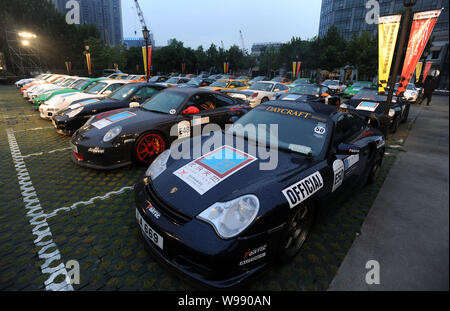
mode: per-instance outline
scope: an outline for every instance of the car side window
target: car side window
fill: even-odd
[[[349,113],[344,113],[346,114],[341,115],[338,120],[336,125],[336,129],[335,136],[333,140],[335,147],[340,143],[351,143],[355,138],[359,136],[359,135],[365,127],[365,123],[359,118]]]
[[[146,99],[152,97],[155,93],[159,92],[157,90],[151,87],[144,87],[137,91],[135,95],[135,96],[140,97],[143,99]]]
[[[225,97],[227,96],[219,95],[215,95],[216,99],[216,108],[225,107],[235,105],[235,102],[230,98]]]
[[[111,84],[110,86],[105,89],[105,91],[109,91],[107,90],[113,91],[122,86],[122,84]]]
[[[188,103],[188,106],[193,106],[197,107],[200,111],[211,110],[216,108],[215,98],[213,94],[209,94],[205,93],[206,94],[197,94],[191,97],[191,98]]]

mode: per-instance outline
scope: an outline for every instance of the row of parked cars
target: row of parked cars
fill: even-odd
[[[314,223],[331,202],[356,194],[361,186],[376,181],[383,160],[385,139],[374,121],[384,99],[376,96],[376,90],[363,89],[345,103],[328,86],[311,84],[304,81],[290,87],[282,81],[245,81],[237,79],[213,79],[209,77],[176,77],[162,80],[160,75],[147,82],[108,77],[94,79],[47,74],[16,83],[26,98],[39,107],[41,117],[52,121],[59,134],[71,135],[72,161],[78,165],[93,169],[114,169],[132,164],[146,165],[147,170],[137,181],[134,190],[136,204],[135,215],[144,243],[156,259],[199,287],[228,288],[242,285],[275,263],[293,258],[301,249]],[[209,136],[198,135],[212,125],[216,125],[213,145]],[[185,81],[172,84],[174,78]]]

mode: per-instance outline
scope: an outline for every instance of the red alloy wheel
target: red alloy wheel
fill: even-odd
[[[136,152],[137,157],[140,162],[149,164],[154,158],[157,155],[165,150],[165,144],[164,140],[160,135],[153,133],[143,135],[138,142]]]

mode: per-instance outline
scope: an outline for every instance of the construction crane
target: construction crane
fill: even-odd
[[[225,49],[225,48],[223,40],[221,40],[221,46],[224,51]]]
[[[242,31],[240,30],[239,30],[242,47],[242,51],[243,49],[244,53],[246,52],[245,43]]]
[[[134,0],[135,5],[137,12],[138,17],[141,24],[143,30],[147,30],[147,26],[145,21],[143,13],[138,2],[138,0]],[[137,34],[137,31],[135,31],[135,34]],[[150,33],[151,34],[152,34],[151,30]],[[153,35],[149,36],[152,37],[152,36]]]

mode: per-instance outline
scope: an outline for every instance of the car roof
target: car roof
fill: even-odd
[[[169,88],[164,91],[169,92],[171,92],[182,93],[188,96],[193,95],[197,93],[205,93],[218,94],[217,92],[206,89],[198,88],[190,88],[188,87],[184,88],[178,87],[176,88]],[[220,94],[223,95],[225,94]]]
[[[332,119],[334,114],[339,111],[339,107],[335,106],[327,105],[322,103],[308,102],[298,102],[278,100],[272,100],[261,104],[260,106],[273,106],[283,108],[292,109],[318,114],[328,118]]]

